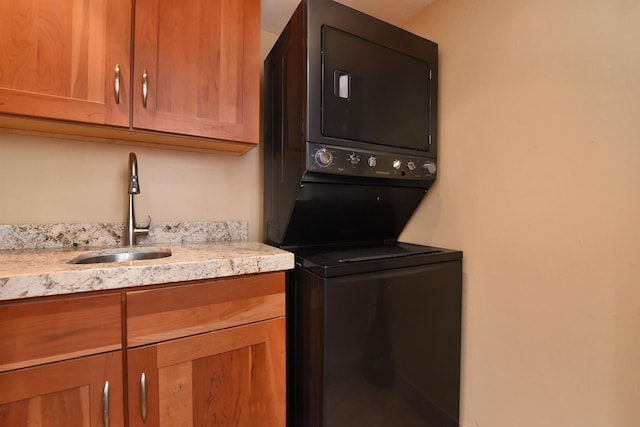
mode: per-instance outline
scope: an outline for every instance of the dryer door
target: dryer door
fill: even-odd
[[[429,136],[432,132],[430,114],[432,91],[431,68],[429,63],[406,54],[325,25],[322,29],[322,135],[329,137],[425,151],[429,150]]]

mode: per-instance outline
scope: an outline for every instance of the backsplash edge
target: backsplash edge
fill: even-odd
[[[122,245],[123,239],[124,223],[89,223],[85,224],[0,224],[0,250],[37,249],[118,246]],[[137,237],[138,244],[146,245],[160,243],[166,244],[219,242],[232,241],[248,241],[248,221],[214,221],[210,222],[202,221],[197,222],[183,221],[151,223],[149,235]]]

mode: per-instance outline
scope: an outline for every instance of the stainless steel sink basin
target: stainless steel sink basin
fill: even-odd
[[[75,264],[84,264],[129,262],[131,261],[155,259],[167,257],[171,256],[172,253],[170,249],[166,248],[146,248],[123,248],[111,250],[104,250],[83,254],[73,259],[68,263]]]

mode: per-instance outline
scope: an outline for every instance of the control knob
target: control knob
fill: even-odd
[[[355,166],[356,165],[360,162],[360,156],[354,153],[347,155],[347,159],[351,165]]]
[[[409,171],[414,171],[416,168],[416,166],[414,162],[412,161],[408,161],[407,163],[407,167]]]
[[[422,169],[424,173],[428,175],[432,175],[436,173],[437,168],[435,162],[426,162],[422,165]]]
[[[394,160],[392,165],[394,169],[399,170],[401,168],[402,164],[403,163],[399,160]]]
[[[377,160],[375,156],[370,156],[367,162],[369,167],[373,168],[374,167],[377,165]]]
[[[320,148],[315,154],[315,160],[319,166],[324,167],[330,166],[332,164],[333,160],[333,156],[331,152],[325,148]]]

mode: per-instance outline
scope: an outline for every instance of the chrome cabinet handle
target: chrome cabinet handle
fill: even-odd
[[[103,390],[103,422],[104,427],[108,427],[109,425],[109,381],[105,381],[104,387]]]
[[[147,418],[147,401],[146,380],[146,376],[144,372],[143,374],[142,372],[140,381],[141,391],[141,415],[143,422],[146,422]]]
[[[144,70],[143,77],[142,87],[143,103],[143,108],[146,108],[147,104],[148,86],[148,74],[146,70]]]
[[[121,71],[118,63],[115,68],[114,88],[115,92],[115,100],[116,104],[119,104],[120,100],[120,83]]]

